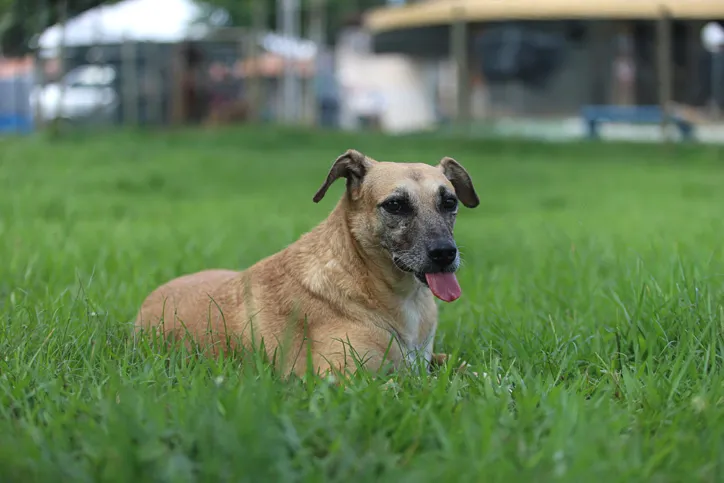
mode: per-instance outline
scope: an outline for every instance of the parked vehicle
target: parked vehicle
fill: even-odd
[[[111,116],[119,101],[119,96],[114,85],[117,74],[114,66],[101,64],[90,64],[78,66],[65,75],[62,82],[56,82],[34,87],[30,95],[30,101],[34,112],[38,113],[43,121],[61,120],[74,122],[89,118],[93,118]]]

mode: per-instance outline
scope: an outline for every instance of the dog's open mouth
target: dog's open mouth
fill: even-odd
[[[432,273],[418,272],[414,270],[406,264],[399,258],[393,256],[393,261],[400,270],[414,274],[418,281],[429,288],[435,297],[446,302],[452,302],[458,299],[461,294],[461,289],[454,272],[438,272]]]

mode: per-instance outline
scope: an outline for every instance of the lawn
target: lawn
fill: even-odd
[[[355,134],[319,134],[251,128],[210,132],[80,134],[55,142],[31,138],[0,141],[0,483],[62,482],[475,481],[663,482],[724,481],[724,259],[724,158],[712,147],[585,144],[570,145],[461,140],[430,136],[392,138]],[[454,303],[442,305],[436,349],[464,358],[487,378],[443,371],[432,378],[398,375],[382,390],[383,381],[361,378],[345,390],[324,380],[280,382],[265,365],[252,361],[198,359],[181,352],[156,352],[130,335],[130,322],[147,292],[171,277],[208,267],[242,268],[288,244],[325,217],[345,188],[339,181],[319,205],[311,200],[335,157],[351,146],[381,160],[437,162],[443,155],[453,156],[470,170],[482,202],[476,210],[461,209],[456,233],[465,261],[459,276],[464,296]]]

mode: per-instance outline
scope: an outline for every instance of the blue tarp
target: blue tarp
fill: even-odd
[[[30,76],[19,76],[17,77],[0,79],[0,133],[10,133],[27,132],[31,130],[33,125],[32,118],[32,111],[29,98],[32,85],[32,80]]]

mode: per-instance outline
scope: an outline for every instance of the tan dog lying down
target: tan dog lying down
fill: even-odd
[[[347,191],[327,218],[290,246],[242,271],[208,270],[174,279],[152,292],[142,305],[136,321],[137,330],[152,325],[167,335],[190,335],[202,344],[215,343],[216,351],[226,349],[229,335],[241,341],[244,348],[259,347],[261,341],[278,370],[303,375],[310,359],[315,373],[341,369],[354,372],[362,361],[368,370],[397,369],[406,361],[417,362],[420,357],[430,363],[433,358],[433,341],[437,326],[437,309],[434,296],[451,303],[462,294],[455,275],[460,258],[452,235],[459,202],[472,209],[480,203],[467,171],[453,159],[446,157],[435,167],[426,164],[378,162],[352,149],[335,160],[325,182],[313,198],[318,203],[336,178],[346,178]]]

